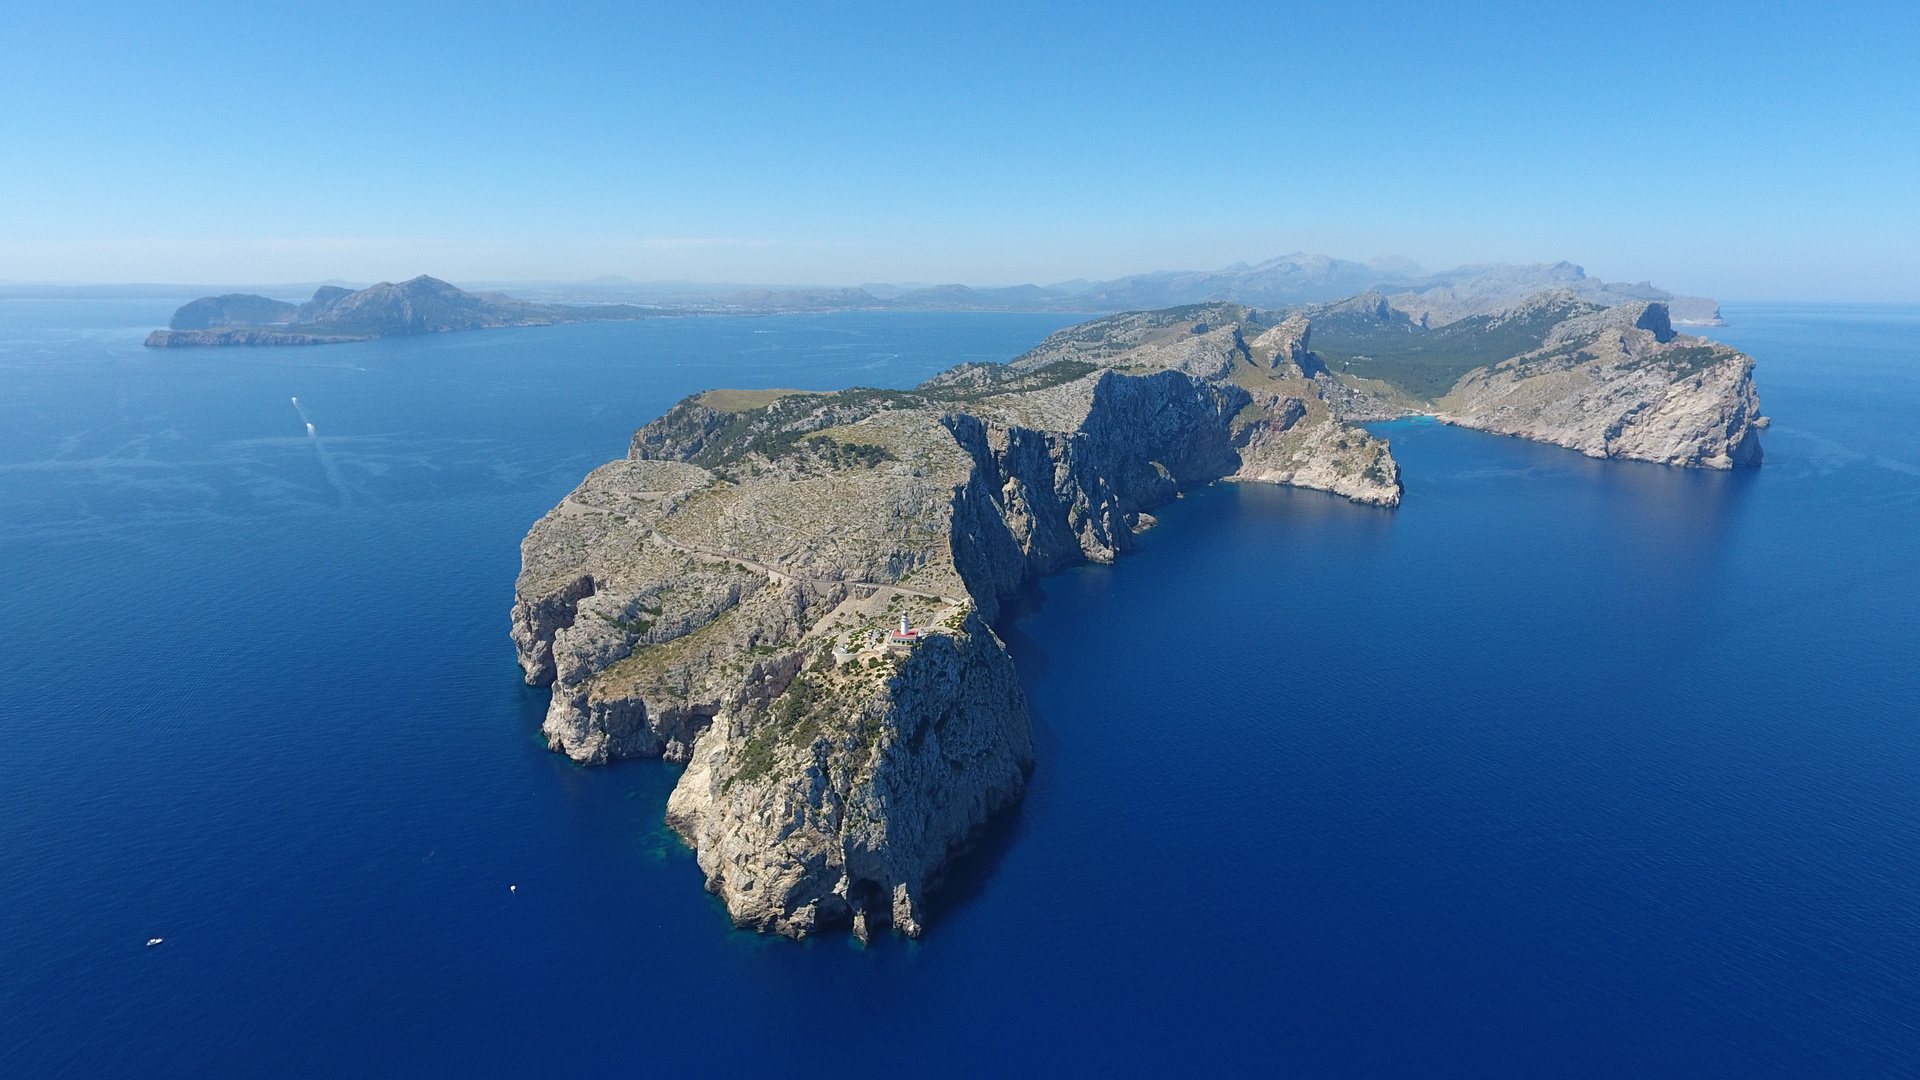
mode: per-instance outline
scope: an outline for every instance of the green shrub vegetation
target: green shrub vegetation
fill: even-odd
[[[637,614],[648,616],[647,618],[622,619],[605,615],[601,616],[607,623],[625,632],[638,636],[643,636],[648,632],[662,613],[662,608],[658,606],[652,607],[640,607]]]
[[[790,683],[787,689],[772,705],[762,727],[745,740],[739,752],[738,765],[724,787],[730,787],[734,781],[752,782],[766,775],[775,764],[777,749],[782,744],[800,747],[809,746],[821,731],[820,712],[831,704],[822,681],[814,674],[801,674]]]
[[[1720,349],[1710,345],[1673,347],[1658,355],[1653,361],[1673,369],[1682,377],[1695,375],[1727,359]]]
[[[1314,319],[1312,350],[1332,372],[1379,380],[1416,398],[1431,401],[1445,395],[1460,378],[1476,368],[1487,367],[1540,348],[1548,332],[1567,318],[1598,309],[1577,300],[1573,305],[1549,304],[1516,316],[1471,316],[1429,331],[1396,310],[1378,318],[1344,313],[1341,318]]]
[[[898,460],[888,448],[876,444],[858,443],[842,443],[828,436],[815,434],[804,441],[832,469],[863,467],[871,468],[885,462]]]

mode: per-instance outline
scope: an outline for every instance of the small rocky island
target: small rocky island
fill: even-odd
[[[176,310],[166,330],[154,330],[144,342],[148,347],[319,345],[394,336],[499,327],[545,325],[566,322],[640,319],[654,312],[630,305],[576,306],[534,303],[495,293],[471,293],[424,275],[397,284],[384,282],[356,291],[334,286],[320,287],[309,301],[299,305],[251,294],[232,294],[200,298]]]
[[[1299,485],[1385,508],[1398,505],[1403,484],[1388,445],[1355,423],[1414,414],[1615,457],[1710,469],[1759,464],[1761,418],[1747,355],[1674,332],[1662,302],[1602,307],[1565,290],[1534,294],[1500,311],[1440,321],[1431,310],[1412,315],[1376,292],[1331,304],[1267,312],[1227,303],[1121,314],[1062,330],[1012,363],[961,365],[910,391],[713,390],[685,400],[635,433],[628,456],[598,469],[535,525],[524,542],[511,630],[528,683],[553,690],[544,731],[551,748],[585,764],[654,756],[687,764],[666,812],[737,925],[797,937],[846,926],[863,940],[886,927],[917,936],[947,864],[977,838],[992,815],[1018,801],[1034,759],[1027,706],[1009,655],[992,628],[1002,601],[1032,579],[1083,561],[1112,562],[1181,490],[1222,480]]]

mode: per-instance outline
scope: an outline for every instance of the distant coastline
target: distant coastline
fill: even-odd
[[[1526,297],[1550,290],[1564,290],[1587,303],[1609,308],[1651,302],[1664,304],[1675,326],[1724,326],[1717,300],[1680,295],[1647,283],[1605,283],[1571,262],[1524,265],[1482,264],[1431,274],[1399,259],[1360,263],[1298,252],[1254,265],[1239,264],[1216,271],[1160,271],[1117,279],[991,288],[957,285],[864,285],[856,287],[750,286],[683,282],[643,283],[607,278],[584,283],[519,282],[515,297],[496,290],[468,291],[427,276],[355,290],[333,285],[320,285],[306,303],[296,304],[248,292],[205,296],[180,307],[165,330],[155,330],[145,341],[151,347],[319,345],[419,333],[685,315],[819,313],[850,310],[971,311],[1104,314],[1223,302],[1276,311],[1372,293],[1422,327],[1436,327],[1505,310]]]
[[[1250,265],[1244,263],[1207,271],[1155,271],[1104,281],[1079,280],[997,287],[917,283],[870,283],[854,286],[754,285],[737,283],[639,282],[610,277],[587,282],[493,282],[489,287],[551,302],[625,302],[695,313],[790,313],[847,310],[988,311],[1101,314],[1160,309],[1199,303],[1231,303],[1270,309],[1329,302],[1376,290],[1415,317],[1430,311],[1438,322],[1487,313],[1544,290],[1569,289],[1585,301],[1609,307],[1650,300],[1667,304],[1675,325],[1725,326],[1714,298],[1677,294],[1648,282],[1610,283],[1588,276],[1584,268],[1570,262],[1531,264],[1474,264],[1432,273],[1406,260],[1388,257],[1364,263],[1298,252]]]

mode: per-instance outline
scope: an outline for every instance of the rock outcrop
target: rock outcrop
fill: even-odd
[[[954,611],[902,655],[856,654],[837,662],[830,645],[764,709],[734,708],[716,718],[696,740],[688,767],[669,800],[667,822],[693,845],[710,889],[723,898],[736,925],[798,937],[844,925],[863,939],[886,926],[916,937],[924,927],[926,896],[937,885],[950,857],[967,846],[994,813],[1019,798],[1034,757],[1024,693],[1002,644],[973,610]]]
[[[1324,365],[1310,347],[1315,324],[1301,313],[1263,313],[1235,304],[1213,304],[1151,312],[1125,313],[1062,330],[1007,366],[1013,371],[1046,371],[1066,363],[1133,372],[1171,369],[1249,391],[1249,400],[1233,426],[1238,465],[1222,475],[1228,480],[1277,483],[1329,491],[1363,503],[1397,506],[1402,488],[1388,445],[1350,422],[1404,416],[1406,410],[1381,408],[1374,397],[1362,398],[1373,410],[1340,408],[1356,396],[1345,383],[1326,377]],[[973,375],[963,367],[940,378],[966,382]],[[1372,293],[1383,311],[1386,301]]]
[[[1305,373],[1310,365],[1310,349],[1311,325],[1308,319],[1295,314],[1257,337],[1252,345],[1271,351],[1269,366],[1276,368],[1289,364]]]

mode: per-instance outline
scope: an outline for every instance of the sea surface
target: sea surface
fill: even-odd
[[[678,397],[711,387],[906,387],[959,361],[1011,358],[1073,316],[902,313],[674,320],[502,330],[312,348],[150,351],[139,343],[178,300],[0,301],[0,1075],[11,1077],[733,1076],[1914,1077],[1920,1064],[1920,307],[1729,306],[1722,339],[1754,353],[1769,429],[1763,469],[1716,474],[1616,462],[1428,423],[1379,424],[1404,468],[1405,505],[1379,511],[1313,492],[1221,484],[1169,505],[1133,556],[1044,580],[1003,627],[1031,697],[1040,745],[1029,797],[962,866],[923,941],[768,940],[734,931],[661,816],[677,768],[651,761],[584,770],[542,747],[543,692],[523,686],[506,631],[520,538],[532,522]]]

